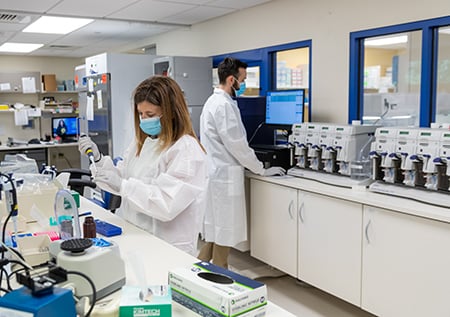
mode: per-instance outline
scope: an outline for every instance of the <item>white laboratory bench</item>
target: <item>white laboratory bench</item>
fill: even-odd
[[[78,151],[78,142],[72,142],[70,143],[49,143],[33,144],[13,145],[15,146],[0,145],[0,160],[1,162],[6,154],[16,154],[21,153],[25,154],[29,157],[35,159],[39,168],[44,163],[50,166],[54,165],[59,170],[72,167],[75,168],[80,168],[80,155]]]
[[[167,284],[168,274],[169,270],[179,267],[186,267],[200,260],[182,251],[127,222],[121,218],[102,208],[86,199],[81,197],[81,201],[80,212],[91,211],[95,217],[119,226],[122,228],[122,235],[109,238],[118,244],[122,256],[126,265],[126,285],[142,285],[143,277],[136,276],[136,268],[140,269],[144,267],[146,276],[144,277],[149,285]],[[267,309],[266,317],[294,317],[296,316],[269,301]],[[194,317],[199,315],[174,302],[173,303],[172,317]],[[94,309],[92,317],[98,317],[105,316]],[[118,296],[118,292],[111,296]]]
[[[291,176],[265,177],[247,173],[250,228],[250,252],[252,256],[290,275],[338,297],[378,316],[450,316],[450,306],[447,301],[450,290],[450,253],[448,249],[450,242],[450,195],[442,194],[444,206],[440,207],[410,199],[372,192],[363,187],[345,188],[320,182],[319,175],[316,180]],[[416,189],[413,199],[425,192]]]

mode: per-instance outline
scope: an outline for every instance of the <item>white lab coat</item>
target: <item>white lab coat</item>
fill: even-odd
[[[141,151],[140,156],[136,157],[136,146],[135,141],[131,144],[115,170],[119,172],[123,180],[121,186],[122,206],[116,213],[128,221],[179,248],[193,255],[197,255],[197,240],[202,228],[202,221],[204,214],[205,195],[207,180],[206,155],[193,137],[185,135],[169,148],[162,152],[158,151],[158,139],[147,138]],[[101,162],[101,167],[106,168],[113,164],[104,162],[110,157],[104,157]]]
[[[209,176],[206,204],[203,236],[207,242],[214,242],[219,245],[232,247],[241,242],[247,240],[247,223],[244,184],[244,167],[257,174],[262,174],[264,170],[263,164],[257,158],[253,150],[249,147],[246,134],[236,102],[224,90],[216,88],[205,104],[200,119],[200,139],[207,152]]]

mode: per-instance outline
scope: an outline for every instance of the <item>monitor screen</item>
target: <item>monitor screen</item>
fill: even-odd
[[[281,125],[285,126],[303,122],[304,102],[304,97],[305,91],[303,89],[293,90],[273,91],[267,93],[266,104],[266,110],[265,123],[271,125]]]
[[[56,118],[52,118],[52,131],[53,137],[59,137],[64,138],[69,137],[76,137],[78,134],[78,122],[77,117],[58,117]]]

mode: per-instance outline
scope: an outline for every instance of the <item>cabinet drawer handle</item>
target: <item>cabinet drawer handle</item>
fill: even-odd
[[[299,209],[298,208],[298,213],[299,219],[303,224],[304,222],[303,214],[304,206],[304,202],[302,202]]]
[[[365,228],[365,233],[366,239],[369,245],[371,242],[369,238],[368,230],[371,223],[371,220],[369,220]]]
[[[292,219],[293,219],[292,209],[293,207],[293,202],[291,199],[291,201],[288,208],[289,217]]]

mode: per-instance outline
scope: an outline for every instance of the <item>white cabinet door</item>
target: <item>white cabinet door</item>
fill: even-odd
[[[372,207],[364,206],[363,270],[362,283],[362,308],[377,315],[385,317],[395,317],[402,316],[415,317],[434,316],[439,317],[450,316],[450,224],[399,213]]]
[[[298,278],[321,289],[358,306],[360,305],[361,278],[361,250],[362,208],[361,204],[315,194],[299,192],[298,227]]]
[[[251,255],[256,258],[292,276],[297,276],[297,190],[295,189],[266,182],[252,179],[250,187],[250,194],[251,222],[250,235]]]

